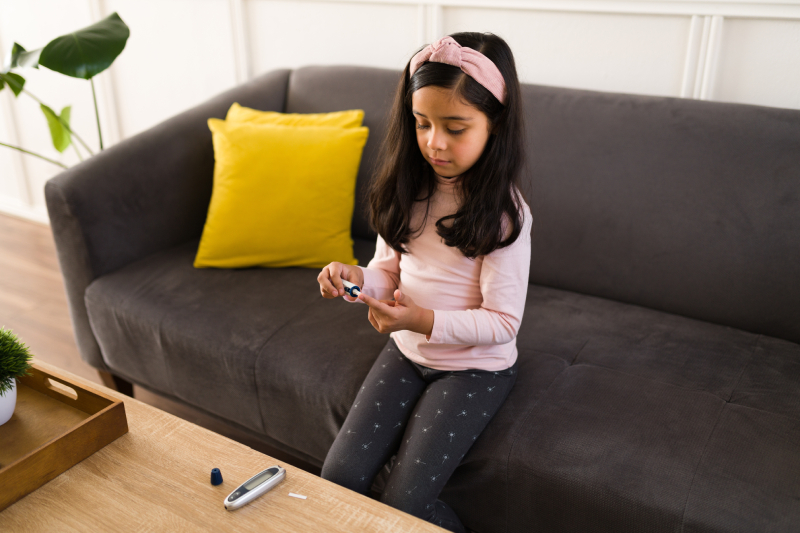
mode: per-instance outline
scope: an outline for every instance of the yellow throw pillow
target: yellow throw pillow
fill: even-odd
[[[207,120],[212,133],[215,159],[212,196],[194,267],[234,268],[255,266],[272,267],[298,266],[320,268],[333,261],[355,265],[351,229],[356,177],[368,131],[366,127],[296,126],[231,122],[212,118]]]
[[[245,122],[256,124],[277,124],[291,126],[328,126],[349,128],[360,127],[363,121],[364,110],[352,110],[314,114],[282,113],[278,112],[257,110],[241,106],[236,102],[230,107],[226,117],[226,121]]]

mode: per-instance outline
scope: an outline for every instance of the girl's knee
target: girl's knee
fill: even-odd
[[[320,477],[340,486],[365,495],[367,494],[363,486],[363,482],[352,476],[351,472],[341,469],[327,469],[323,468]]]
[[[421,493],[417,498],[413,497],[414,489],[392,490],[387,489],[381,496],[381,502],[402,511],[421,519],[430,522],[450,531],[461,532],[466,531],[461,521],[452,509],[442,501],[437,499],[431,500]]]
[[[369,496],[375,473],[370,470],[369,461],[375,458],[361,458],[351,453],[346,448],[342,450],[335,446],[329,451],[320,473],[320,477],[358,493]]]
[[[342,478],[342,473],[340,469],[336,466],[334,462],[326,460],[321,470],[320,477],[324,479],[332,482],[338,484],[342,484],[338,481]]]
[[[353,475],[355,465],[351,465],[346,459],[329,454],[324,463],[321,470],[320,477],[336,484],[353,490],[357,490],[356,484],[356,480]]]
[[[381,502],[394,508],[402,511],[424,520],[429,520],[434,514],[434,510],[433,503],[420,498],[421,495],[414,495],[420,487],[404,487],[399,489],[395,489],[387,486],[380,498]]]

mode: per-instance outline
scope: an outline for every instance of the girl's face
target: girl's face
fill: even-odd
[[[416,91],[412,94],[412,112],[417,122],[416,129],[418,145],[423,156],[433,168],[434,172],[443,177],[450,178],[459,176],[471,168],[482,154],[490,135],[490,125],[486,115],[474,107],[463,102],[450,90],[428,85]]]

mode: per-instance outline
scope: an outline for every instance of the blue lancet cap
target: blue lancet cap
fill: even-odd
[[[217,468],[213,468],[211,472],[211,484],[216,486],[222,484],[223,480],[220,470]]]

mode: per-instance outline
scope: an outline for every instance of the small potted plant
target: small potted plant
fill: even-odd
[[[0,328],[0,425],[4,424],[12,417],[16,404],[16,378],[28,375],[27,371],[31,368],[30,361],[32,357],[26,345],[19,341],[16,335],[4,328]]]

